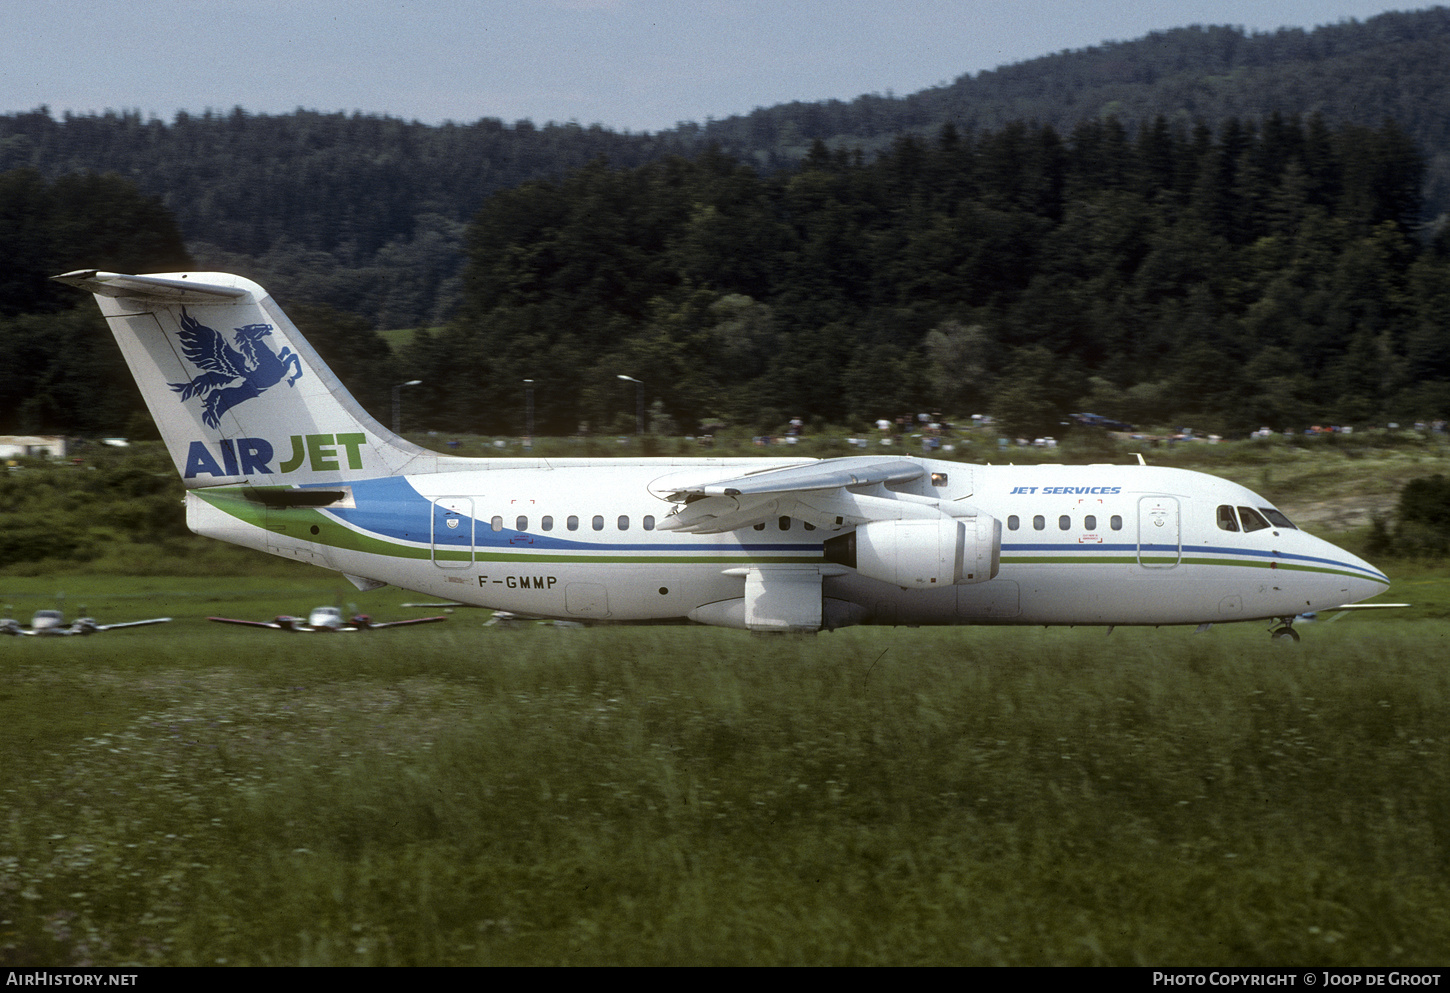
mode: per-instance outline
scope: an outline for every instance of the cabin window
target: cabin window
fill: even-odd
[[[596,531],[602,531],[604,527],[604,519],[602,515],[595,515],[592,519],[592,528]]]
[[[628,515],[619,515],[617,522],[617,526],[620,531],[625,531],[629,530],[630,522]]]
[[[528,530],[528,520],[527,516],[519,515],[516,520],[516,530],[522,532]]]
[[[567,518],[566,526],[569,531],[577,531],[579,527],[579,517],[572,515]]]
[[[1217,524],[1219,529],[1231,532],[1237,532],[1239,528],[1232,506],[1227,505],[1219,505],[1217,508]]]
[[[503,520],[501,516],[493,516],[490,523],[491,530],[495,532],[501,531],[503,527]]]
[[[1020,525],[1020,518],[1016,515],[1010,515],[1007,522],[1009,530],[1015,531],[1019,529]]]
[[[1036,515],[1033,519],[1033,526],[1035,530],[1041,531],[1045,529],[1045,517],[1041,515]]]
[[[1084,530],[1091,532],[1097,530],[1097,523],[1095,515],[1087,515],[1084,520]]]
[[[813,531],[817,528],[812,524],[808,522],[804,522],[804,529],[807,531]]]
[[[554,521],[552,516],[546,515],[541,518],[541,531],[552,531]]]
[[[643,519],[642,526],[645,531],[652,531],[655,527],[655,517],[652,515],[646,515]]]
[[[1248,507],[1238,507],[1239,515],[1245,532],[1251,532],[1269,527],[1268,522],[1256,511]]]
[[[948,485],[948,474],[940,472],[933,472],[931,475],[931,485],[938,487],[942,487]]]
[[[1069,515],[1061,515],[1058,524],[1060,530],[1065,531],[1069,530],[1071,527],[1071,520]]]
[[[765,528],[765,522],[754,524],[753,529],[757,531],[763,531]]]
[[[1110,519],[1110,526],[1113,531],[1121,531],[1123,527],[1123,518],[1119,515],[1113,515]]]
[[[779,530],[784,531],[788,531],[791,525],[791,520],[789,516],[781,516],[778,521]]]

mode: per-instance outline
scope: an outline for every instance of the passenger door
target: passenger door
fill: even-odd
[[[1137,561],[1140,566],[1147,569],[1171,569],[1180,566],[1182,555],[1180,509],[1178,498],[1169,496],[1146,496],[1140,498],[1138,508],[1138,544]]]
[[[468,569],[473,562],[474,537],[473,498],[464,496],[436,497],[433,501],[431,534],[432,542],[432,558],[436,566],[447,569]]]

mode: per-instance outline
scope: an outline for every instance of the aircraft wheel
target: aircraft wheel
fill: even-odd
[[[1271,633],[1271,637],[1274,641],[1282,643],[1298,643],[1300,640],[1300,634],[1291,627],[1283,627]]]

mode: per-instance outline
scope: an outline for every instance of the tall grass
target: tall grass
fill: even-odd
[[[475,621],[372,636],[296,637],[175,625],[152,634],[0,644],[0,963],[326,964],[1402,964],[1443,962],[1450,938],[1450,763],[1445,722],[1450,682],[1441,661],[1450,626],[1437,620],[1398,625],[1358,619],[1309,629],[1297,650],[1271,644],[1258,628],[1217,628],[1202,637],[1179,630],[849,630],[813,638],[761,638],[703,628],[482,631]]]

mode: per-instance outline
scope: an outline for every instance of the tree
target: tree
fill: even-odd
[[[931,389],[930,396],[933,409],[952,412],[957,415],[968,415],[985,410],[986,401],[993,391],[992,367],[996,349],[986,329],[980,324],[967,326],[956,320],[948,320],[934,327],[924,339],[923,348],[928,360],[927,376]]]

